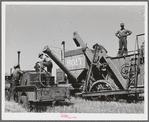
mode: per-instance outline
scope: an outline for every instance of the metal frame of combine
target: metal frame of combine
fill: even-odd
[[[110,57],[107,55],[107,51],[102,45],[96,44],[93,46],[94,50],[89,49],[78,34],[79,33],[75,32],[73,34],[73,39],[75,43],[78,47],[81,47],[81,53],[83,53],[85,57],[86,65],[82,71],[76,76],[73,73],[73,71],[62,64],[59,60],[51,51],[47,45],[43,50],[43,52],[48,54],[51,58],[67,75],[69,81],[75,89],[74,93],[83,97],[92,98],[90,99],[96,100],[101,99],[112,100],[115,98],[120,98],[122,97],[127,99],[128,100],[130,96],[134,96],[136,101],[137,100],[139,99],[139,94],[144,93],[144,76],[143,72],[144,68],[144,63],[140,65],[140,58],[139,47],[137,46],[137,48],[138,48],[136,52],[134,50],[134,54],[118,57]],[[137,39],[136,40],[137,44],[138,45],[138,36],[141,36],[145,34],[139,34],[141,35],[137,35]],[[76,51],[72,52],[77,55]],[[67,56],[68,53],[66,51],[65,55]],[[75,92],[80,91],[79,94]],[[78,69],[74,69],[76,70],[80,70],[79,67]],[[124,74],[122,73],[124,70]],[[125,64],[124,66],[122,65]]]
[[[112,58],[108,56],[106,51],[101,45],[97,47],[96,45],[95,50],[95,52],[93,56],[92,53],[86,46],[83,42],[82,40],[77,33],[74,33],[74,40],[77,45],[78,46],[82,46],[80,47],[85,48],[84,54],[87,56],[90,61],[90,66],[88,74],[86,80],[84,89],[82,95],[84,97],[96,97],[104,95],[106,96],[113,95],[127,95],[127,96],[132,94],[136,96],[135,97],[137,100],[138,98],[139,93],[144,93],[144,85],[142,80],[143,78],[139,80],[138,77],[138,71],[140,67],[140,62],[139,58],[140,58],[139,52],[138,41],[138,36],[145,35],[143,34],[135,36],[137,37],[137,42],[138,52],[131,55],[124,56],[120,57]],[[91,85],[90,90],[87,89],[90,82],[92,68],[94,64],[95,65],[97,66],[98,65],[93,63],[98,63],[98,62],[102,62],[108,64],[107,68],[112,75],[110,76],[113,76],[112,80],[107,78],[103,79],[105,80],[100,80],[96,81],[92,84]],[[121,74],[116,64],[117,63],[119,62],[122,57],[124,61],[125,59],[125,63],[128,63],[129,65],[128,69],[126,71],[125,69],[125,73],[127,71],[128,78],[124,79],[124,78]],[[133,84],[130,84],[130,75],[132,71],[130,71],[131,65],[133,66],[131,67],[135,68],[134,75],[135,75],[134,82]],[[102,85],[108,84],[110,87],[110,91],[108,88],[104,90],[104,87],[102,90],[102,88],[98,90],[98,88],[94,92],[95,88],[94,87],[99,87],[99,85],[104,86]],[[120,60],[114,64],[114,60],[116,59]],[[97,49],[98,47],[100,48],[98,54],[95,53],[97,53]],[[96,61],[94,62],[95,58],[99,58],[97,62]],[[132,62],[133,58],[135,61],[133,65],[132,64]],[[127,61],[126,60],[126,58],[128,58]],[[112,86],[114,83],[114,87]],[[103,60],[105,61],[102,61]]]

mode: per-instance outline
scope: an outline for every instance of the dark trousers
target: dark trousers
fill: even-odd
[[[50,72],[50,75],[52,70],[53,65],[51,61],[47,61],[49,62],[43,62],[43,65],[47,67],[47,71]]]
[[[19,81],[17,79],[16,81],[12,81],[11,86],[9,90],[9,95],[8,99],[11,100],[15,100],[13,101],[17,100],[18,96],[17,95],[16,86],[20,85],[19,84]]]
[[[125,38],[120,38],[119,41],[119,53],[118,51],[119,56],[122,56],[123,54],[127,55],[128,54],[127,45],[127,39]]]

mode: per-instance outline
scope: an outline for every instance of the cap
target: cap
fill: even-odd
[[[16,63],[14,66],[14,68],[18,67],[20,65]]]
[[[96,46],[100,46],[96,43],[97,44],[93,45],[93,49],[96,49]]]
[[[39,58],[42,54],[43,56],[43,53],[39,53],[38,56]]]
[[[120,26],[124,26],[124,23],[120,23]]]

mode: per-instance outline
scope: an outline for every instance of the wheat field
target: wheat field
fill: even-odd
[[[37,106],[36,111],[31,111],[34,112],[51,113],[86,113],[144,113],[144,101],[140,101],[136,103],[126,103],[125,101],[113,102],[100,101],[96,101],[84,100],[86,99],[72,97],[72,99],[71,100],[67,100],[64,102],[62,102],[56,103],[54,107],[51,107],[51,105],[47,106]],[[5,112],[14,112],[12,113],[19,112],[29,112],[29,110],[25,108],[24,108],[20,105],[19,104],[12,101],[6,101],[5,104]]]
[[[14,113],[23,112],[27,112],[29,111],[25,108],[22,107],[24,106],[17,104],[19,103],[15,103],[14,101],[5,101],[5,112]]]

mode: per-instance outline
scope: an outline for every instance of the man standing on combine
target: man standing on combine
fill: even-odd
[[[123,56],[123,54],[126,55],[128,54],[127,45],[127,36],[131,35],[132,32],[131,31],[124,28],[124,23],[121,23],[120,25],[121,29],[114,34],[119,38],[119,47],[118,56]]]

